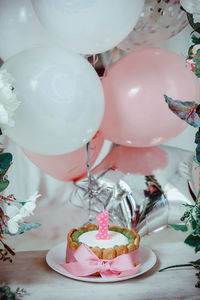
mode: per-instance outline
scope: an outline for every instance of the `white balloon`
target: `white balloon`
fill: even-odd
[[[47,42],[49,40],[48,35],[45,30],[40,23],[34,11],[30,0],[0,0],[0,57],[5,61],[10,57],[22,51]]]
[[[104,98],[102,84],[95,70],[84,57],[77,54],[68,52],[55,46],[48,45],[31,49],[20,53],[13,57],[3,64],[2,68],[6,69],[15,78],[15,89],[21,103],[15,114],[15,126],[7,130],[7,135],[22,147],[33,152],[43,154],[52,155],[65,153],[73,151],[85,145],[94,135],[98,130],[103,117],[104,109]]]
[[[32,0],[33,6],[41,22],[46,28],[62,46],[72,51],[84,54],[93,54],[103,52],[116,46],[119,42],[125,38],[135,25],[140,15],[144,4],[144,0],[61,0],[57,1],[53,0]]]

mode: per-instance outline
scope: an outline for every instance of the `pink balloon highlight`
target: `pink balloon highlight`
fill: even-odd
[[[127,146],[146,147],[150,147],[161,144],[181,133],[186,128],[187,124],[172,113],[165,102],[163,95],[165,94],[174,99],[179,99],[183,101],[189,101],[193,100],[199,102],[200,91],[197,77],[193,73],[187,66],[186,61],[178,55],[168,50],[159,48],[145,48],[134,50],[129,54],[124,56],[111,66],[106,75],[102,81],[105,97],[105,111],[103,121],[101,126],[101,130],[105,138],[115,143]]]
[[[101,240],[107,240],[111,238],[109,234],[108,233],[108,221],[109,215],[107,210],[106,210],[101,213],[97,215],[96,219],[97,219],[99,224],[99,228],[98,232],[96,236],[96,239]]]
[[[34,153],[24,149],[22,150],[25,154],[30,160],[33,163],[44,172],[53,177],[59,180],[64,181],[73,181],[78,180],[86,176],[86,156],[85,147],[84,147],[72,152],[60,155],[45,155]],[[102,147],[104,141],[102,135],[98,132],[91,141],[90,146],[90,161],[92,166],[97,158],[100,151]]]

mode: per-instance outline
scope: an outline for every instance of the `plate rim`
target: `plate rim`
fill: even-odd
[[[56,268],[55,268],[51,262],[51,259],[56,250],[62,248],[66,251],[67,244],[67,240],[66,242],[62,242],[49,249],[46,255],[46,262],[49,267],[56,272],[61,275],[65,277],[66,277],[80,281],[87,282],[94,282],[98,283],[115,282],[122,281],[134,278],[139,276],[145,273],[151,269],[156,264],[157,258],[156,254],[155,253],[150,247],[146,246],[140,245],[139,250],[140,248],[140,254],[138,255],[144,254],[145,250],[150,256],[150,258],[145,262],[142,264],[141,262],[141,268],[143,265],[144,269],[133,275],[124,277],[117,278],[111,277],[113,278],[106,278],[89,276],[85,277],[75,276],[69,273],[63,268],[59,265],[60,264],[55,263],[58,268]],[[145,267],[144,268],[144,264],[148,262],[148,261],[151,262],[149,266]],[[62,256],[61,259],[65,259]],[[60,269],[59,271],[59,268],[62,268],[62,270]],[[62,262],[63,261],[59,262],[62,263]]]

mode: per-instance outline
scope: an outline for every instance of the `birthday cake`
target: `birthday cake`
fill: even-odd
[[[108,226],[108,233],[111,239],[97,239],[96,237],[98,230],[98,226],[94,225],[95,224],[91,224],[85,227],[80,227],[76,229],[72,229],[68,234],[67,239],[68,248],[73,252],[77,250],[79,246],[83,243],[88,246],[99,259],[113,259],[118,256],[124,254],[129,253],[138,249],[139,248],[140,236],[134,230],[130,230],[127,228],[121,228],[118,226]],[[68,257],[68,250],[66,256],[66,262],[69,262]]]
[[[90,224],[87,226],[83,226],[76,229],[71,229],[67,237],[66,263],[61,265],[66,270],[73,275],[78,276],[85,276],[92,275],[104,277],[122,277],[129,276],[138,272],[139,268],[139,250],[140,236],[135,230],[131,230],[127,228],[122,228],[118,226],[108,226],[108,212],[104,211],[96,217],[99,222],[99,227],[94,224]]]

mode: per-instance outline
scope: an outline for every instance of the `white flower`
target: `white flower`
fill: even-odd
[[[194,13],[193,15],[193,19],[194,23],[196,23],[200,22],[200,14],[199,13],[197,14]]]
[[[29,197],[25,204],[25,206],[24,204],[20,210],[20,215],[24,218],[29,216],[34,213],[33,212],[36,206],[36,202],[37,198],[41,196],[41,195],[36,192],[34,194]]]
[[[6,215],[10,218],[9,219],[7,222],[8,229],[10,233],[15,234],[18,232],[19,226],[20,224],[24,222],[24,218],[29,216],[34,213],[33,212],[36,206],[36,202],[37,198],[41,196],[41,195],[36,192],[34,194],[30,196],[23,206],[20,208],[14,205],[7,205],[6,211]]]
[[[181,5],[188,13],[193,14],[200,14],[200,0],[180,0],[180,3]]]
[[[22,221],[19,214],[14,217],[8,220],[7,224],[9,232],[13,234],[16,234],[18,232],[19,226],[19,225],[23,220]]]
[[[19,227],[19,223],[23,222],[23,220],[20,215],[20,210],[17,206],[13,205],[8,205],[6,209],[6,214],[9,218],[8,222],[7,220],[7,225],[9,232],[13,234],[17,233]]]
[[[14,82],[14,81],[10,74],[4,69],[0,71],[0,127],[1,129],[5,129],[8,127],[13,127],[14,125],[14,121],[13,119],[15,110],[16,110],[20,103],[17,98],[15,91],[13,90]]]

